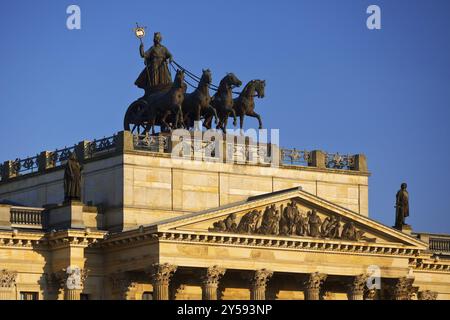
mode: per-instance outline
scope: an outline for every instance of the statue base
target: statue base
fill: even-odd
[[[400,227],[400,228],[395,226],[392,228],[394,228],[406,234],[411,235],[412,233],[412,227],[409,225],[405,224]]]
[[[103,215],[99,211],[97,207],[83,204],[80,200],[67,200],[62,204],[50,207],[47,208],[47,215],[46,228],[55,230],[66,229],[79,229],[92,228],[96,229],[102,226]]]

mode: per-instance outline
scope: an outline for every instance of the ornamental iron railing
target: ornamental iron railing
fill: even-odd
[[[36,172],[45,172],[49,169],[58,168],[64,165],[72,153],[76,154],[80,162],[102,156],[132,150],[167,154],[171,153],[176,157],[189,157],[206,161],[221,161],[217,149],[218,144],[214,141],[193,140],[185,141],[181,140],[175,142],[171,141],[171,137],[167,135],[134,135],[126,131],[115,135],[92,141],[84,141],[73,146],[49,152],[43,152],[33,157],[28,157],[24,159],[18,159],[0,164],[0,183],[5,181]],[[232,143],[227,141],[222,145],[224,154],[223,160],[228,162],[232,160],[238,163],[248,163],[271,164],[275,163],[283,165],[301,167],[312,167],[341,170],[359,170],[363,168],[360,163],[362,158],[366,166],[365,158],[336,153],[325,153],[321,151],[311,151],[295,149],[280,148],[276,159],[272,158],[277,154],[273,152],[277,147],[270,144]],[[181,153],[186,153],[185,148],[180,148],[179,143],[183,146],[190,145],[189,155]],[[178,156],[176,150],[182,150]]]
[[[281,157],[281,161],[283,164],[292,165],[307,166],[311,165],[311,151],[292,149],[288,149],[282,148],[281,151],[280,155]]]
[[[104,139],[95,140],[91,142],[88,142],[85,146],[84,153],[84,157],[85,159],[89,159],[99,155],[102,154],[113,152],[116,150],[117,140],[117,135],[113,135],[113,136],[102,138]]]

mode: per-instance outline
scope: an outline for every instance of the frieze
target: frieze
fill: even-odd
[[[364,235],[364,231],[356,228],[354,222],[350,221],[344,222],[339,215],[332,215],[322,218],[315,209],[308,210],[306,214],[299,210],[298,206],[293,200],[286,205],[277,206],[274,204],[267,206],[264,211],[260,210],[252,210],[243,215],[238,223],[236,213],[232,213],[224,219],[213,223],[209,231],[248,234],[254,234],[280,236],[306,236],[315,238],[334,239],[340,239],[348,241],[354,241],[375,242],[376,238],[370,238]]]

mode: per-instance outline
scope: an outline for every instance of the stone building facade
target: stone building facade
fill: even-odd
[[[246,144],[233,146],[227,157],[243,157],[239,163],[204,158],[205,147],[193,148],[188,158],[174,158],[171,153],[175,145],[168,136],[134,136],[128,132],[120,132],[115,136],[95,141],[82,141],[72,148],[42,152],[37,157],[5,162],[1,165],[0,202],[0,299],[127,299],[131,300],[160,299],[255,299],[305,299],[309,300],[330,299],[370,300],[377,299],[450,299],[450,236],[402,232],[370,219],[368,209],[368,173],[365,155],[343,155],[312,151],[285,150],[270,146],[272,156],[280,157],[282,163],[276,167],[264,162],[252,163],[249,156],[254,151]],[[82,201],[64,202],[63,185],[64,163],[73,151],[83,164]]]

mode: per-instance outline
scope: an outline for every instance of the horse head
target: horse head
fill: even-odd
[[[178,88],[183,87],[184,83],[184,71],[179,69],[176,72],[176,73],[173,85]]]
[[[208,85],[210,85],[212,82],[212,75],[210,70],[208,69],[203,69],[202,72],[202,76],[200,80],[200,82],[205,83]]]
[[[234,73],[227,73],[223,80],[225,81],[228,86],[233,87],[239,87],[242,85],[242,81],[238,79]]]
[[[266,84],[265,80],[255,80],[255,89],[258,98],[264,98],[265,94],[265,84]]]

